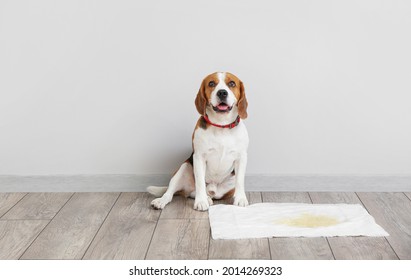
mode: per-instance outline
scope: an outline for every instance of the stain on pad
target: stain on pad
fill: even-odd
[[[333,226],[339,223],[338,219],[330,216],[324,215],[313,215],[308,213],[304,213],[299,216],[292,218],[285,219],[279,220],[275,223],[282,224],[284,224],[293,227],[309,227],[307,228],[324,227]]]

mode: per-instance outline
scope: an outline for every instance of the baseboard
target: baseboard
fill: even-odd
[[[246,186],[257,191],[312,191],[325,192],[329,191],[336,192],[411,192],[411,175],[270,175],[266,176],[262,175],[261,176],[253,175],[247,178],[248,185]]]
[[[314,191],[325,192],[329,191],[338,192],[411,192],[411,174],[409,175],[301,175],[250,175],[246,176],[246,191]],[[31,176],[0,175],[0,192],[144,192],[148,185],[166,186],[170,179],[170,175],[125,175],[65,175]]]

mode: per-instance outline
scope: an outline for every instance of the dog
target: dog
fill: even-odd
[[[150,204],[155,209],[162,209],[171,201],[174,194],[178,193],[188,197],[194,198],[194,210],[207,211],[213,203],[213,199],[227,199],[233,197],[233,204],[237,206],[247,206],[248,202],[244,188],[247,159],[247,151],[249,143],[248,133],[245,124],[239,120],[246,120],[248,103],[246,97],[243,82],[234,75],[228,72],[217,72],[204,77],[195,100],[196,109],[200,115],[192,136],[193,151],[190,157],[183,163],[172,177],[167,187],[161,187],[149,186],[147,191],[157,197]]]

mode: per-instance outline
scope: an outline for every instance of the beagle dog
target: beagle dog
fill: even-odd
[[[162,209],[171,201],[174,194],[178,193],[195,199],[194,204],[194,210],[205,211],[213,204],[213,199],[223,199],[234,197],[234,205],[247,207],[248,203],[246,196],[244,186],[249,139],[245,124],[239,120],[247,118],[247,101],[242,81],[233,74],[226,72],[217,72],[206,76],[202,82],[195,101],[196,108],[201,116],[198,120],[192,136],[193,154],[179,168],[170,181],[168,187],[157,187],[151,186],[147,188],[148,192],[158,197],[151,202],[152,207],[156,209]]]

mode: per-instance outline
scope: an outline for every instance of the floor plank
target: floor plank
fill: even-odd
[[[262,192],[262,198],[263,202],[284,203],[310,203],[311,205],[311,200],[309,194],[306,192]]]
[[[8,211],[18,202],[27,194],[25,193],[0,193],[0,217],[2,217]]]
[[[409,194],[408,192],[404,194],[407,196],[411,201],[411,191]]]
[[[158,224],[154,233],[147,255],[146,259],[174,259],[178,260],[183,259],[190,259],[194,260],[203,259],[207,259],[208,255],[209,239],[210,232],[209,221],[205,219],[159,219]]]
[[[328,204],[326,203],[333,204],[343,203],[348,204],[362,204],[358,197],[357,197],[356,193],[352,192],[309,192],[309,194],[313,203],[317,204]]]
[[[392,249],[390,245],[384,237],[333,237],[331,238],[327,238],[328,240],[335,258],[343,260],[352,259],[356,260],[361,259],[369,260],[388,259],[398,259],[395,253]],[[313,203],[333,203],[362,204],[356,194],[352,192],[343,192],[339,193],[331,192],[309,192]]]
[[[81,259],[96,233],[100,227],[119,195],[119,193],[75,193],[72,197],[38,237],[23,255],[21,259]]]
[[[6,214],[1,219],[24,219],[28,220],[33,219],[52,219],[61,208],[69,199],[72,195],[72,193],[29,193],[21,200]]]
[[[186,198],[177,194],[170,203],[163,209],[161,214],[160,219],[208,219],[208,215],[207,211],[198,211],[193,209],[194,205],[194,199],[190,198]]]
[[[331,251],[326,239],[321,237],[319,238],[296,238],[274,238],[270,239],[271,257],[274,260],[330,260],[334,259]]]
[[[270,259],[269,242],[267,238],[255,239],[227,240],[215,240],[210,237],[209,259]],[[250,192],[252,193],[247,193],[247,197],[250,204],[261,203],[262,201],[261,192]],[[216,201],[215,205],[216,204],[226,204],[232,201]]]
[[[0,222],[0,259],[5,260],[18,259],[41,231],[47,225],[49,221],[45,220],[2,220]]]
[[[269,238],[271,257],[273,259],[300,259],[319,260],[324,259],[326,260],[333,259],[332,253],[326,238]],[[309,194],[305,192],[264,192],[262,195],[263,202],[288,203],[312,203]]]
[[[150,207],[150,203],[152,199],[151,195],[144,193],[122,193],[87,251],[83,259],[144,259],[161,211],[155,210]]]
[[[403,193],[358,193],[359,197],[370,214],[375,218],[376,222],[384,228],[390,235],[386,238],[400,259],[411,259],[411,200]]]

